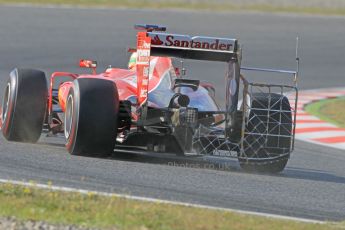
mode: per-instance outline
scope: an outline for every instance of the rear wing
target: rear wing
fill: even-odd
[[[189,59],[225,62],[229,64],[228,66],[226,87],[227,97],[232,99],[227,102],[227,110],[232,111],[237,108],[238,88],[240,73],[240,51],[237,39],[200,36],[194,36],[164,33],[163,32],[167,28],[154,25],[136,25],[135,29],[144,30],[137,33],[137,60],[136,64],[137,78],[137,101],[139,118],[138,122],[139,126],[146,120],[148,94],[148,90],[150,67],[150,56],[165,56]]]
[[[135,25],[135,29],[146,31],[138,33],[137,41],[144,39],[144,37],[149,37],[151,41],[147,45],[150,50],[150,55],[155,56],[165,56],[189,59],[216,61],[228,62],[232,59],[237,58],[239,48],[237,39],[200,36],[194,36],[175,34],[163,33],[166,31],[166,27],[158,25],[140,24]],[[137,49],[141,47],[137,47]]]
[[[167,56],[188,59],[207,60],[212,61],[216,61],[229,62],[231,59],[236,58],[237,54],[238,45],[236,39],[220,38],[213,37],[195,36],[182,35],[176,34],[172,34],[153,32],[148,32],[147,36],[151,38],[151,56]]]

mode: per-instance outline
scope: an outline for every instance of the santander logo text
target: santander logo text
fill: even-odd
[[[152,39],[151,44],[154,45],[159,45],[157,46],[162,45],[163,45],[164,42],[161,41],[158,35],[157,35]]]
[[[156,35],[151,37],[152,41],[151,42],[153,46],[157,46],[174,47],[180,48],[203,49],[207,50],[228,51],[232,51],[234,44],[233,45],[233,40],[227,39],[229,40],[219,38],[199,37],[194,37],[192,38],[188,36],[182,35],[165,35],[159,34],[161,35]]]

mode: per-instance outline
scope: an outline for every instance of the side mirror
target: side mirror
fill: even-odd
[[[82,59],[81,61],[80,59],[79,66],[79,67],[84,68],[91,68],[94,75],[95,73],[96,75],[97,62],[92,60],[90,60]]]

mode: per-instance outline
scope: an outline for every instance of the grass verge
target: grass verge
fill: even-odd
[[[323,100],[307,105],[306,110],[307,112],[316,116],[323,120],[336,125],[340,127],[345,128],[345,97],[339,97],[341,98]]]
[[[19,0],[15,1],[11,0],[0,0],[0,3],[15,4],[38,4],[42,5],[51,4],[61,5],[65,4],[74,6],[105,7],[112,7],[116,8],[120,7],[133,8],[166,9],[167,8],[197,10],[226,11],[251,11],[274,12],[298,13],[328,15],[345,15],[345,7],[333,6],[335,7],[324,7],[316,5],[314,6],[308,6],[280,3],[282,4],[276,4],[260,3],[260,1],[257,3],[246,3],[246,4],[222,1],[221,2],[213,1],[203,1],[171,0],[163,0],[159,1],[155,0]]]
[[[26,187],[9,184],[0,184],[0,216],[6,217],[13,216],[20,220],[24,220],[45,221],[52,224],[58,224],[73,225],[85,227],[126,229],[235,229],[283,229],[287,230],[304,229],[316,230],[323,229],[344,229],[345,223],[313,224],[267,218],[241,214],[231,212],[210,210],[176,205],[163,204],[137,201],[121,198],[115,196],[111,197],[99,196],[92,193],[85,195],[77,193],[71,193],[40,189],[32,187]]]

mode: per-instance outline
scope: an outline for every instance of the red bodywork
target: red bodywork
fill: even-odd
[[[132,110],[132,119],[137,120],[142,117],[146,117],[146,110],[137,109],[139,108],[154,107],[167,107],[171,98],[175,94],[172,88],[174,78],[179,75],[179,70],[173,66],[171,57],[163,57],[151,56],[151,49],[155,44],[146,31],[137,33],[137,42],[136,50],[137,54],[136,63],[134,69],[107,68],[103,73],[96,74],[97,63],[89,60],[80,60],[80,67],[92,69],[92,74],[78,74],[62,72],[56,72],[52,74],[50,85],[48,107],[48,119],[52,118],[53,110],[53,102],[55,95],[53,97],[53,87],[56,82],[56,78],[63,77],[70,77],[71,81],[63,82],[58,89],[58,103],[61,109],[65,113],[67,97],[75,79],[80,78],[95,78],[106,79],[113,82],[118,92],[119,101],[130,101],[132,106],[137,108],[134,110]],[[195,92],[186,91],[185,94],[190,97],[192,106],[208,111],[216,111],[220,108],[209,94],[206,87],[201,87],[201,89]],[[153,96],[154,100],[149,100],[149,94],[159,88],[158,93]],[[169,77],[168,84],[165,80]],[[164,87],[159,86],[164,85]]]
[[[72,79],[81,78],[98,78],[107,79],[114,82],[118,90],[119,98],[121,100],[128,100],[129,98],[134,96],[137,97],[137,71],[133,70],[114,68],[108,68],[104,73],[98,74],[83,74],[79,75],[70,73],[65,73],[57,72],[52,74],[51,81],[51,91],[50,95],[52,95],[52,88],[56,77],[71,77]],[[160,82],[161,78],[166,72],[174,69],[170,58],[162,57],[150,57],[150,76],[148,88],[149,92],[156,88]],[[73,81],[68,81],[61,84],[58,91],[58,95],[59,103],[63,111],[65,111],[65,106],[68,93],[73,84]],[[49,104],[50,112],[52,107],[52,99],[51,98]]]

